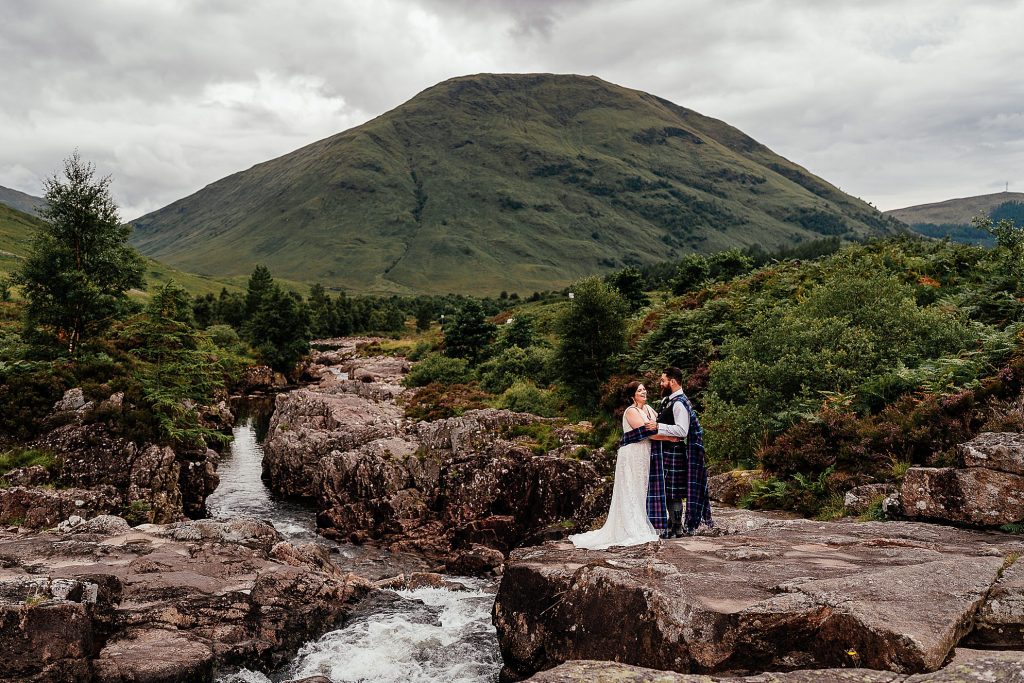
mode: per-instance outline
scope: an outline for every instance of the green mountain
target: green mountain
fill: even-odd
[[[40,219],[0,203],[0,279],[5,278],[28,255],[33,237],[41,225]],[[224,286],[233,291],[240,289],[237,285],[181,271],[167,266],[147,257],[146,281],[150,288],[172,279],[194,295],[209,293],[219,293]],[[146,296],[140,292],[139,297]]]
[[[906,224],[914,231],[927,236],[939,238],[947,237],[960,242],[991,245],[995,242],[989,234],[971,227],[971,219],[980,216],[987,216],[997,222],[1003,218],[1014,220],[1017,225],[1024,225],[1024,193],[1012,192],[1001,192],[991,194],[954,199],[886,211],[885,215]]]
[[[38,216],[40,211],[46,204],[45,200],[16,190],[0,186],[0,204],[34,216]]]
[[[367,123],[217,181],[194,194],[135,221],[134,243],[146,254],[193,272],[221,276],[247,275],[257,263],[267,264],[275,276],[364,292],[456,292],[490,294],[503,290],[525,292],[561,287],[582,276],[672,258],[693,250],[705,252],[754,245],[769,248],[832,235],[854,238],[890,232],[893,226],[879,212],[775,153],[733,127],[657,97],[590,77],[536,74],[467,76],[446,81]]]

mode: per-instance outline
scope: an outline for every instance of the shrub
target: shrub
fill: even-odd
[[[465,384],[472,380],[472,373],[467,360],[460,358],[453,358],[435,353],[430,353],[414,365],[403,381],[406,387],[419,387],[435,383],[447,385]]]
[[[559,409],[559,401],[553,392],[539,388],[531,382],[519,380],[512,384],[499,398],[497,402],[497,407],[517,412],[529,413],[545,417],[554,417],[558,415]]]
[[[486,408],[489,395],[481,391],[474,384],[461,384],[455,385],[432,383],[405,394],[400,399],[407,417],[416,420],[425,420],[430,421],[448,418],[460,415],[468,410]]]
[[[551,378],[550,368],[551,354],[549,350],[538,347],[522,348],[513,345],[480,365],[477,372],[482,389],[494,393],[502,393],[519,380],[529,379],[539,384],[547,384]]]

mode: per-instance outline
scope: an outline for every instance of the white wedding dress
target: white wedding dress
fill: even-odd
[[[603,549],[615,546],[631,546],[658,540],[659,536],[647,517],[646,502],[650,464],[651,443],[648,438],[640,442],[620,447],[618,451],[611,504],[605,524],[599,529],[580,534],[569,536],[569,540],[578,548],[593,549]],[[624,432],[631,429],[624,414],[622,423]],[[649,406],[645,406],[645,411],[650,419],[656,418]]]

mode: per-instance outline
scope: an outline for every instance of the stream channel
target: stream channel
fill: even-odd
[[[362,602],[338,628],[304,645],[290,664],[276,671],[222,670],[216,679],[218,683],[270,683],[323,675],[335,682],[488,683],[496,681],[502,663],[490,614],[496,586],[493,581],[451,577],[469,588],[465,592],[430,588],[383,592]],[[328,547],[335,562],[343,569],[374,580],[412,571],[429,571],[429,564],[414,555],[398,555],[372,546],[337,543],[320,537],[315,531],[315,512],[311,507],[274,498],[261,479],[264,440],[273,404],[272,399],[248,398],[233,403],[236,419],[230,451],[225,453],[218,468],[220,484],[206,502],[211,519],[247,516],[269,521],[290,543],[314,542]]]

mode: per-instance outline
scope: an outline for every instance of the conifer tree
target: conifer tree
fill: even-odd
[[[200,426],[196,412],[188,403],[204,404],[211,400],[215,390],[223,385],[223,376],[214,358],[214,348],[209,339],[195,328],[190,297],[184,289],[170,281],[155,292],[143,312],[128,322],[121,335],[134,355],[142,362],[135,374],[142,387],[143,395],[157,419],[162,436],[172,441],[191,446],[199,445],[203,437],[215,436],[213,431]]]
[[[143,286],[144,260],[127,242],[131,226],[122,224],[109,190],[110,176],[95,179],[95,165],[83,161],[76,150],[64,163],[64,177],[53,176],[45,181],[46,208],[42,212],[44,224],[33,243],[31,253],[11,278],[28,301],[25,320],[26,332],[58,340],[71,355],[76,355],[83,342],[106,331],[112,322],[128,310],[127,290]]]

